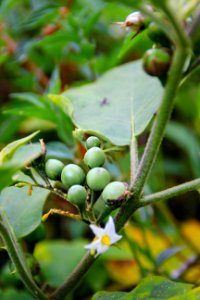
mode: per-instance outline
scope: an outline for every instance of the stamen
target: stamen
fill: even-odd
[[[106,246],[110,246],[110,237],[109,236],[105,234],[106,235],[103,235],[101,239],[101,243]]]

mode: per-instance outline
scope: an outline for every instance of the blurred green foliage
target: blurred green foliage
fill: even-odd
[[[58,158],[64,162],[81,161],[84,151],[81,143],[76,140],[73,135],[74,125],[70,117],[47,96],[51,94],[59,94],[72,87],[80,87],[87,83],[92,83],[107,71],[126,62],[131,62],[142,57],[143,53],[153,45],[145,30],[134,38],[131,33],[121,28],[115,22],[122,22],[134,9],[129,1],[81,0],[42,0],[2,0],[0,4],[0,85],[1,104],[0,121],[0,144],[1,148],[12,141],[23,137],[36,130],[40,130],[39,137],[44,139],[47,146],[47,157]],[[169,205],[163,203],[139,210],[132,219],[130,232],[126,232],[127,243],[121,245],[121,249],[110,249],[94,266],[88,273],[80,287],[66,299],[82,299],[101,289],[130,289],[149,273],[166,275],[172,279],[199,284],[199,248],[193,239],[200,239],[192,233],[199,229],[199,193],[193,192],[169,201]],[[145,188],[145,192],[155,192],[200,176],[200,93],[199,76],[200,70],[198,66],[184,78],[178,90],[175,109],[167,128],[164,141],[157,161]],[[35,277],[36,281],[42,285],[50,284],[54,287],[61,283],[83,254],[84,238],[91,238],[85,224],[60,217],[49,218],[44,226],[47,240],[41,241],[28,235],[23,242],[24,248],[29,255],[34,255],[41,270]],[[33,193],[32,200],[39,201],[39,204],[31,202],[25,192],[26,188],[12,187],[15,191],[15,197],[20,199],[15,210],[11,201],[8,214],[19,238],[36,230],[41,218],[41,212],[48,193],[41,199]],[[130,158],[126,147],[119,151],[108,153],[107,167],[114,178],[128,181]],[[4,300],[9,299],[29,299],[29,295],[25,293],[17,278],[13,280],[2,278],[8,265],[0,259],[2,267],[0,279],[0,298]],[[0,174],[3,179],[0,186],[2,188],[11,183],[11,177],[19,168],[19,159],[23,164],[24,150],[30,160],[28,149],[24,145],[13,164],[0,167]],[[52,207],[66,208],[66,203],[51,195],[45,205],[45,211]],[[26,170],[27,174],[18,172],[15,183],[36,178],[39,174],[31,174]],[[149,128],[138,138],[140,154],[144,148]],[[180,228],[184,220],[192,234],[184,235]],[[25,232],[17,226],[19,216],[26,225]],[[1,203],[7,202],[7,193],[5,189],[1,196]],[[35,157],[40,156],[41,148],[36,143]],[[124,270],[124,282],[118,275],[122,267]],[[33,209],[36,213],[35,220],[31,220]],[[199,53],[199,44],[195,44],[195,52]],[[189,218],[194,219],[196,223],[187,223]],[[125,295],[121,291],[117,298]],[[101,299],[100,294],[93,299]],[[27,201],[26,209],[21,210]],[[126,81],[132,84],[128,77]],[[38,137],[33,139],[38,142]]]

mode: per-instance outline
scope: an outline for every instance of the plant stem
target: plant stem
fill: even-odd
[[[163,138],[165,128],[167,123],[169,119],[173,108],[176,91],[180,81],[185,61],[187,57],[187,53],[185,53],[184,49],[177,49],[175,52],[170,70],[168,79],[163,97],[161,106],[156,117],[149,137],[141,160],[138,169],[135,180],[129,189],[135,194],[122,206],[116,218],[116,226],[118,230],[122,228],[125,223],[128,219],[139,206],[139,201],[142,190],[148,176],[150,172],[154,162],[157,156],[158,151]]]
[[[74,270],[62,285],[48,298],[51,300],[62,300],[68,293],[72,291],[83,277],[94,262],[95,260],[94,256],[91,255],[90,252],[89,250],[79,263]]]
[[[21,278],[21,279],[26,287],[33,296],[34,298],[42,300],[47,300],[47,298],[42,291],[36,284],[33,279],[29,268],[28,267],[26,263],[26,260],[20,246],[17,241],[11,226],[10,225],[4,213],[1,210],[0,215],[1,213],[0,230],[0,234],[1,234],[7,250],[11,259],[13,262]]]
[[[155,203],[159,201],[165,200],[170,198],[175,197],[188,192],[195,190],[200,189],[200,178],[199,178],[179,185],[162,191],[145,196],[144,198],[140,199],[139,206],[141,206],[141,207]]]
[[[171,8],[168,4],[169,3],[165,3],[164,5],[163,3],[164,11],[165,13],[172,25],[175,32],[175,34],[177,41],[175,41],[176,44],[182,47],[183,50],[185,48],[186,51],[188,51],[190,47],[189,48],[190,44],[189,41],[185,32],[180,24],[180,22],[178,19],[177,15],[175,15]]]

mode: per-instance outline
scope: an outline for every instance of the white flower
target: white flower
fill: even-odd
[[[90,227],[95,235],[95,237],[94,241],[84,247],[87,249],[90,249],[92,254],[95,250],[96,252],[96,256],[107,251],[110,246],[118,241],[122,238],[122,236],[117,234],[115,229],[115,225],[112,217],[110,216],[108,221],[105,226],[105,228],[101,228],[95,225],[91,224]]]

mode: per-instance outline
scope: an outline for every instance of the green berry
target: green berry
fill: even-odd
[[[50,159],[46,161],[45,166],[45,170],[46,174],[50,179],[55,180],[59,180],[61,175],[61,173],[64,167],[64,164],[60,161],[56,159]]]
[[[81,206],[85,204],[87,196],[87,192],[85,188],[83,186],[79,185],[72,185],[68,191],[68,195],[67,197],[69,202],[70,202],[78,206]]]
[[[146,51],[143,58],[143,65],[144,69],[149,75],[156,76],[162,76],[166,74],[169,68],[171,60],[171,57],[167,50],[163,49],[150,49]]]
[[[93,147],[99,147],[101,143],[100,142],[99,138],[98,138],[94,136],[90,136],[86,141],[86,145],[87,149],[89,149]]]
[[[162,46],[166,46],[166,47],[170,45],[170,41],[163,31],[160,28],[155,22],[151,22],[149,26],[148,25],[148,30],[147,32],[149,37],[153,42],[161,44]]]
[[[61,180],[65,187],[69,188],[70,187],[77,184],[82,184],[85,178],[85,174],[82,168],[81,168],[77,165],[73,164],[69,164],[63,168],[61,175]]]
[[[85,164],[91,168],[98,167],[103,165],[105,161],[105,155],[103,150],[97,147],[91,147],[86,153],[84,157],[84,160]]]
[[[87,174],[86,180],[88,185],[90,189],[95,191],[99,191],[103,190],[105,186],[109,183],[110,179],[110,175],[108,171],[106,169],[99,167],[98,167],[90,170]]]
[[[102,194],[103,199],[105,202],[109,200],[116,200],[124,198],[126,189],[126,185],[123,182],[115,181],[113,182],[112,182],[107,185],[106,186],[103,191]]]

